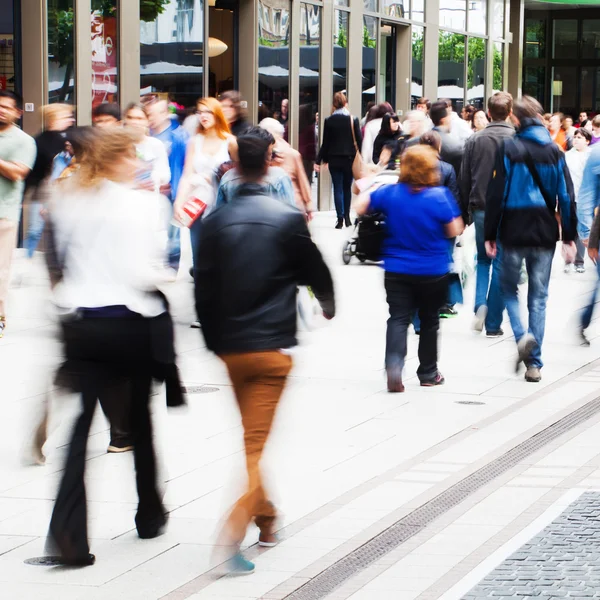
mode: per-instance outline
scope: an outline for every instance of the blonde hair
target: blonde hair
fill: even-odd
[[[228,134],[230,134],[230,128],[224,115],[220,102],[216,98],[208,97],[198,101],[197,106],[199,108],[203,106],[210,110],[215,118],[215,127],[218,137],[222,139],[226,139]],[[198,128],[198,133],[204,136],[205,130],[199,121]]]
[[[285,126],[275,119],[268,117],[269,118],[262,119],[259,124],[259,127],[269,132],[276,139],[283,138],[285,131]]]
[[[41,108],[44,128],[45,129],[49,129],[59,117],[67,113],[72,117],[74,113],[74,108],[71,104],[57,103],[45,105]]]
[[[77,158],[79,167],[76,175],[69,179],[75,185],[87,188],[96,186],[104,179],[111,179],[113,172],[112,166],[121,159],[135,157],[136,149],[135,145],[137,138],[135,134],[125,129],[112,129],[108,130],[95,128],[90,128],[86,133],[85,139],[80,150],[80,154]],[[132,173],[132,179],[136,174]]]

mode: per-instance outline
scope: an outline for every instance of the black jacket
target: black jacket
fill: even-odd
[[[434,127],[432,131],[437,131],[441,138],[442,142],[442,146],[440,152],[440,158],[453,166],[456,174],[460,172],[461,165],[464,149],[464,143],[455,136],[445,130],[444,128]]]
[[[246,133],[252,126],[249,122],[244,119],[240,119],[230,124],[231,135],[238,137]]]
[[[350,126],[351,120],[350,116],[342,114],[334,114],[325,119],[323,129],[323,141],[317,157],[317,163],[326,163],[333,167],[345,165],[354,159],[356,153],[352,135],[352,130]],[[352,118],[357,145],[360,152],[362,141],[362,136],[359,122],[357,118]]]
[[[540,120],[523,119],[516,137],[505,139],[497,155],[490,184],[488,188],[484,227],[486,241],[500,241],[505,247],[537,247],[554,249],[559,237],[559,228],[556,217],[560,216],[563,242],[575,241],[577,223],[573,186],[562,150],[555,144]],[[531,167],[542,185],[543,192],[537,184],[527,163],[527,155],[530,159]]]
[[[464,216],[468,215],[469,211],[480,210],[485,210],[487,191],[492,175],[497,153],[504,140],[513,137],[515,133],[514,127],[506,122],[491,122],[483,130],[474,134],[466,141],[459,179],[462,203],[461,208]]]
[[[260,187],[250,184],[239,187],[234,201],[220,207],[204,219],[196,257],[195,285],[196,307],[207,347],[218,354],[281,349],[296,345],[296,298],[298,285],[310,286],[325,312],[333,318],[335,312],[334,291],[331,275],[318,249],[311,238],[302,212],[260,192]]]
[[[454,169],[450,164],[440,159],[439,165],[441,176],[440,185],[448,188],[454,197],[458,207],[460,205],[460,194]]]
[[[54,158],[60,153],[65,150],[66,144],[66,137],[64,133],[56,131],[46,131],[35,137],[37,152],[36,159],[32,169],[26,179],[26,188],[35,188],[51,174],[53,165]]]
[[[385,147],[389,147],[391,151],[390,167],[394,166],[395,159],[402,153],[406,142],[406,137],[400,132],[389,134],[384,134],[380,132],[375,139],[373,146],[372,160],[376,166],[379,162],[381,153]]]

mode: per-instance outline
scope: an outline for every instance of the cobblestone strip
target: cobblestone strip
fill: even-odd
[[[464,596],[462,600],[475,600],[509,598],[570,598],[579,599],[600,598],[600,492],[585,492],[574,503],[540,533],[514,553],[486,577],[470,592]]]

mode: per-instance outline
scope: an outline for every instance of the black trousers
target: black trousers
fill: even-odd
[[[124,378],[130,383],[130,405],[129,414],[139,501],[135,522],[140,536],[165,523],[164,508],[157,489],[157,470],[153,442],[149,404],[152,376],[152,342],[150,324],[152,320],[139,317],[127,318],[84,318],[63,323],[63,331],[67,361],[66,368],[81,393],[82,411],[76,423],[70,443],[65,467],[49,527],[49,551],[58,552],[64,559],[73,560],[87,556],[89,549],[87,530],[87,511],[84,478],[88,436],[98,398]]]
[[[352,198],[352,183],[353,179],[352,168],[353,158],[348,158],[347,160],[341,159],[333,163],[328,164],[333,187],[334,202],[338,219],[345,217],[349,217]]]
[[[434,277],[408,275],[385,272],[385,286],[390,315],[387,326],[386,349],[386,369],[403,369],[407,351],[407,331],[416,310],[421,321],[418,355],[420,364],[417,373],[421,382],[433,379],[437,373],[439,310],[447,300],[448,276]]]

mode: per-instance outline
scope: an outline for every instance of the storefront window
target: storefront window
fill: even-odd
[[[460,30],[466,30],[466,0],[440,0],[439,4],[440,12],[440,26],[451,29]]]
[[[589,113],[596,113],[600,112],[600,67],[581,67],[581,94],[582,94],[579,111],[585,110]]]
[[[567,67],[553,67],[552,72],[551,92],[552,102],[551,111],[556,112],[558,111],[573,115],[577,112],[577,99],[576,99],[578,83],[577,76],[577,68],[572,66]]]
[[[493,45],[493,92],[502,91],[503,89],[504,59],[504,44],[496,41]]]
[[[336,10],[334,14],[335,18],[334,23],[333,54],[333,92],[346,91],[347,85],[347,53],[349,25],[350,14],[346,11]]]
[[[593,59],[600,59],[600,20],[586,19],[582,23],[582,58]]]
[[[486,55],[486,40],[482,38],[469,37],[468,42],[467,81],[467,102],[478,108],[484,108],[485,100],[485,77]]]
[[[469,0],[468,27],[468,31],[471,33],[482,34],[486,34],[487,30],[487,0]]]
[[[414,21],[425,22],[425,4],[424,0],[412,0],[411,5],[411,19]]]
[[[505,8],[505,4],[504,0],[491,0],[492,20],[492,36],[495,38],[504,38],[504,30]]]
[[[92,72],[92,106],[94,107],[104,102],[118,102],[118,38],[117,15],[117,0],[93,0],[91,16]]]
[[[544,106],[546,105],[545,90],[545,67],[528,66],[524,66],[523,87],[523,94],[531,96],[535,98]]]
[[[377,19],[373,17],[363,16],[363,54],[362,77],[362,103],[361,114],[365,114],[368,102],[376,102],[377,98],[376,93],[376,66],[377,62],[376,58],[377,46]]]
[[[383,13],[388,16],[399,18],[409,18],[409,8],[410,0],[381,0],[381,8]]]
[[[363,0],[364,9],[368,11],[377,12],[378,8],[378,0]]]
[[[553,58],[567,59],[570,58],[577,58],[577,34],[578,24],[577,20],[572,19],[568,20],[557,20],[553,21]]]
[[[349,5],[349,0],[335,0],[335,5],[338,6],[348,7]]]
[[[452,101],[453,107],[456,112],[460,112],[464,104],[464,100],[465,84],[464,80],[465,58],[465,36],[458,34],[442,31],[441,30],[439,36],[438,71],[438,98],[448,98]]]
[[[287,124],[289,103],[289,56],[290,12],[291,4],[290,0],[259,0],[259,66],[258,70],[259,82],[259,120],[270,115]]]
[[[159,94],[172,101],[187,108],[194,106],[197,99],[203,95],[203,58],[204,24],[202,0],[171,0],[158,15],[156,9],[144,9],[142,2],[140,25],[140,83],[141,95],[152,94]]]
[[[74,15],[73,0],[48,0],[48,30],[47,34],[48,44],[48,102],[64,102],[75,103],[74,92],[75,88],[74,59]]]
[[[306,113],[304,121],[314,123],[314,114],[318,112],[319,92],[319,84],[321,29],[321,8],[312,4],[300,3],[300,28],[299,53],[300,57],[299,74],[299,106],[302,114]]]
[[[525,40],[525,58],[538,59],[542,59],[546,57],[546,21],[542,19],[526,19],[525,26],[526,35]]]
[[[424,46],[424,28],[413,26],[412,31],[412,69],[411,92],[411,107],[415,109],[417,100],[423,96],[423,68]]]

